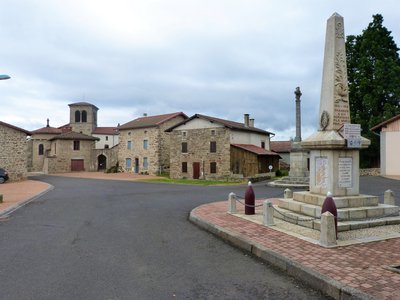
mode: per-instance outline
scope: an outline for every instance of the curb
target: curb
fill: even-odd
[[[54,186],[49,184],[47,185],[49,185],[47,189],[34,196],[16,204],[5,209],[1,211],[0,212],[0,217],[5,217],[9,215],[20,208],[32,201],[33,201],[38,198],[39,198],[48,192],[54,189]]]
[[[227,229],[221,227],[210,223],[195,214],[196,207],[190,212],[189,219],[192,223],[224,240],[234,246],[251,253],[259,258],[284,271],[289,275],[299,280],[313,288],[318,290],[335,299],[344,300],[350,299],[365,300],[370,300],[375,298],[363,292],[345,285],[337,281],[315,271],[303,266],[287,257],[283,256],[278,253],[273,251],[238,234],[232,232]]]

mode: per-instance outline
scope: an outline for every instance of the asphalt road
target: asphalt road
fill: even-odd
[[[203,203],[226,199],[229,192],[244,194],[245,187],[210,187],[67,178],[47,176],[35,178],[51,184],[56,188],[13,213],[9,219],[0,222],[0,299],[326,299],[323,295],[302,284],[280,271],[229,245],[187,221],[190,210]],[[388,188],[399,191],[399,182],[376,178],[361,179],[361,192],[367,192],[375,186],[375,194],[382,194]],[[255,184],[256,197],[271,197],[283,195],[283,188],[273,188]]]

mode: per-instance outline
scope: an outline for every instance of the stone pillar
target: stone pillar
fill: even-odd
[[[236,207],[236,196],[232,191],[229,195],[228,200],[228,213],[235,214],[237,212]]]
[[[287,199],[293,198],[293,192],[288,188],[284,190],[284,198]]]
[[[384,204],[391,205],[395,205],[395,201],[394,192],[389,189],[390,190],[385,191],[384,194]]]
[[[329,212],[326,212],[321,215],[320,242],[320,245],[324,247],[331,247],[337,245],[336,239],[335,220],[333,215]]]
[[[296,97],[296,137],[294,138],[294,142],[301,142],[301,113],[300,102],[300,98],[302,94],[299,87],[297,87],[294,93]]]
[[[269,200],[265,200],[263,203],[263,224],[266,226],[274,226],[274,210],[272,202]]]

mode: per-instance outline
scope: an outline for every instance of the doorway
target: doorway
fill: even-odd
[[[194,162],[193,165],[193,179],[199,179],[200,177],[200,163],[198,162]]]
[[[105,170],[107,167],[107,159],[105,155],[102,154],[98,156],[98,171]]]
[[[135,158],[134,172],[137,173],[139,173],[139,158]]]

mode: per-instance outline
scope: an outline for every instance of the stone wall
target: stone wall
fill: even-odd
[[[359,170],[360,174],[360,176],[380,176],[380,168],[371,168],[369,169],[361,169]]]
[[[84,159],[84,171],[94,171],[92,164],[92,150],[94,149],[95,143],[94,141],[80,140],[80,150],[73,150],[73,140],[54,140],[51,145],[51,151],[48,153],[44,163],[44,173],[54,173],[71,172],[71,159]]]
[[[171,178],[193,178],[193,163],[200,163],[200,179],[226,179],[230,178],[230,132],[227,128],[215,128],[193,129],[183,131],[181,130],[173,130],[171,134],[170,161],[170,174]],[[216,141],[216,153],[210,153],[210,141]],[[210,162],[216,162],[216,173],[211,175],[210,171]],[[182,153],[182,142],[186,142],[188,146],[188,153]],[[187,172],[182,174],[182,163],[187,162]],[[186,136],[182,133],[186,131]]]
[[[44,171],[43,170],[44,162],[46,151],[50,150],[51,146],[51,142],[48,140],[54,137],[56,135],[42,134],[36,134],[38,135],[33,135],[31,140],[32,146],[31,150],[32,162],[29,171],[38,172]],[[39,145],[43,143],[43,148],[44,150],[43,155],[39,155]]]
[[[0,167],[6,169],[9,173],[10,181],[15,181],[22,180],[26,179],[27,175],[28,146],[27,139],[27,134],[23,132],[0,124]]]
[[[111,167],[116,165],[118,161],[118,146],[115,146],[115,147],[107,149],[93,149],[92,151],[92,155],[91,170],[95,171],[99,169],[98,162],[98,157],[103,154],[106,158],[106,167],[104,168],[108,169]]]

